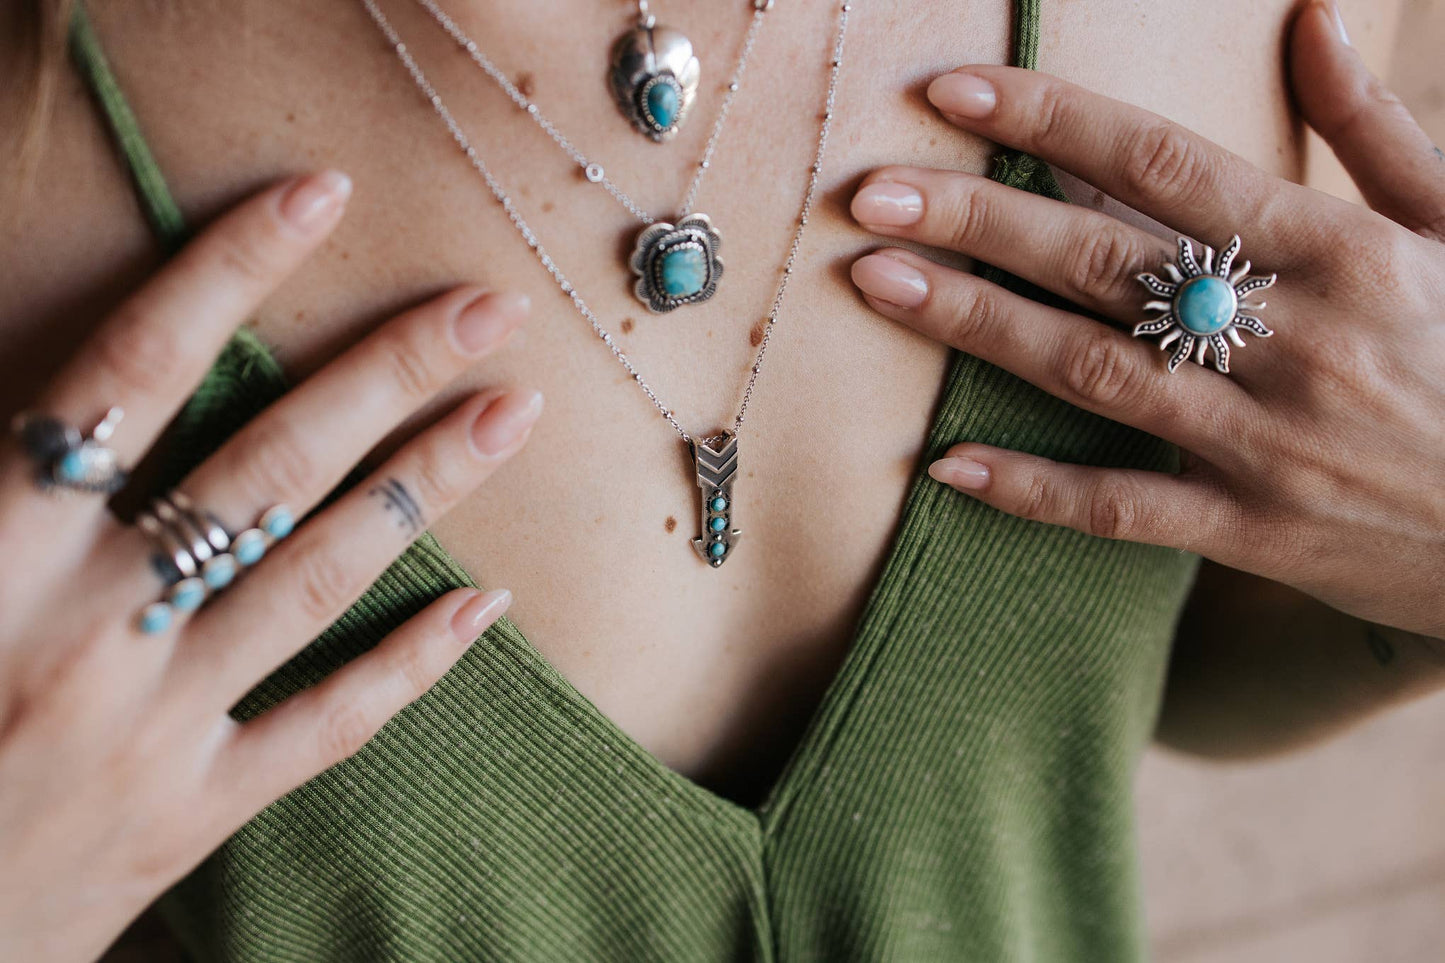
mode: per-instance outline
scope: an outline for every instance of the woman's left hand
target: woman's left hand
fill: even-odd
[[[1157,338],[1130,337],[1147,301],[1172,300],[1164,264],[1180,255],[1172,243],[1098,212],[1008,188],[981,176],[894,166],[872,173],[853,200],[854,217],[877,233],[963,253],[1025,279],[1121,327],[1039,303],[900,249],[885,249],[856,261],[852,277],[875,309],[1077,405],[1173,442],[1183,450],[1179,474],[1084,467],[977,444],[958,444],[929,468],[933,477],[1008,513],[1104,536],[1180,548],[1295,587],[1350,615],[1435,638],[1445,635],[1445,158],[1338,34],[1329,7],[1316,2],[1297,20],[1292,49],[1296,95],[1306,119],[1330,143],[1373,207],[1371,211],[1268,175],[1220,147],[1162,118],[1031,71],[995,66],[970,67],[934,80],[927,96],[949,121],[966,130],[1040,157],[1166,225],[1222,249],[1241,233],[1245,255],[1279,278],[1262,319],[1276,335],[1265,341],[1246,328],[1247,346],[1228,356],[1229,375],[1182,357],[1172,374],[1167,363],[1190,331],[1162,353]],[[1217,318],[1200,302],[1185,308],[1194,330],[1229,321],[1231,297],[1215,282]],[[1166,287],[1150,295],[1137,278],[1145,272],[1159,275]]]

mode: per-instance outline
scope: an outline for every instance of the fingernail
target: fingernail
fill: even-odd
[[[852,215],[862,224],[888,227],[913,225],[922,218],[925,203],[920,192],[905,184],[894,182],[877,182],[865,186],[856,194],[851,206]]]
[[[1338,4],[1333,2],[1328,4],[1329,8],[1335,27],[1340,39],[1345,45],[1350,46],[1351,42],[1343,20],[1342,13]]]
[[[939,109],[945,113],[967,118],[984,118],[993,112],[997,104],[997,94],[993,84],[978,75],[967,73],[953,72],[938,77],[930,85],[927,92],[928,99]]]
[[[281,211],[284,217],[295,226],[305,228],[316,226],[341,207],[350,196],[352,189],[351,179],[344,173],[334,170],[326,170],[303,179],[289,189],[281,199]]]
[[[535,423],[543,408],[543,395],[534,389],[508,392],[495,400],[477,417],[472,429],[473,444],[482,455],[490,457],[501,454],[522,439]]]
[[[953,487],[968,490],[981,490],[989,484],[990,472],[986,465],[963,457],[955,456],[942,459],[931,464],[928,470],[929,475],[937,481]]]
[[[503,342],[528,314],[531,302],[527,295],[519,292],[484,293],[464,307],[455,318],[454,329],[457,343],[466,354],[476,355],[491,350]]]
[[[854,262],[851,273],[855,284],[866,294],[883,301],[905,308],[918,307],[928,296],[927,279],[921,272],[897,259],[883,254],[870,254]]]
[[[491,624],[507,610],[512,601],[512,594],[504,588],[479,594],[463,605],[454,615],[451,621],[452,632],[459,641],[471,644]]]

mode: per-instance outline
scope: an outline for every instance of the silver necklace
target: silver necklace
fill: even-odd
[[[714,123],[675,220],[664,220],[645,211],[607,175],[605,167],[579,150],[442,9],[435,0],[416,0],[482,71],[559,146],[590,183],[597,184],[643,225],[627,263],[632,273],[634,296],[652,312],[662,314],[683,306],[705,302],[715,294],[724,270],[720,256],[721,236],[708,215],[692,211],[721,136],[734,97],[741,88],[743,77],[766,13],[772,8],[773,0],[750,0],[754,12]],[[659,85],[676,83],[684,95],[679,103],[690,105],[692,96],[672,72],[675,68],[696,87],[698,70],[679,62],[684,51],[695,65],[691,44],[678,32],[657,27],[645,0],[639,0],[639,27],[620,38],[614,50],[613,79],[614,97],[632,102],[653,96]],[[665,66],[648,53],[659,44],[669,56]],[[621,68],[638,86],[630,92],[622,92]],[[630,43],[635,48],[624,56],[623,48]],[[671,119],[674,133],[680,116]]]
[[[738,440],[774,329],[778,322],[820,180],[834,110],[851,2],[841,2],[814,156],[797,222],[751,369],[731,428],[706,438],[691,435],[659,397],[551,257],[508,194],[478,153],[374,0],[360,0],[388,43],[521,237],[592,330],[690,450],[694,461],[696,485],[701,489],[701,534],[691,542],[700,557],[716,569],[728,558],[742,531],[732,527],[733,511],[732,492],[738,465]]]

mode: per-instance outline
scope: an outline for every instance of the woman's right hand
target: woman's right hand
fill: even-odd
[[[359,749],[389,718],[428,689],[507,606],[509,593],[460,589],[442,596],[376,647],[313,687],[244,725],[227,713],[244,694],[336,619],[413,539],[523,446],[541,409],[540,393],[483,391],[409,441],[364,481],[308,520],[242,578],[160,634],[142,634],[136,613],[164,593],[149,539],[111,515],[102,496],[40,490],[35,463],[12,437],[0,449],[0,959],[60,961],[93,959],[146,906],[264,806]],[[32,407],[86,431],[113,405],[124,408],[124,420],[108,443],[126,464],[138,460],[194,389],[236,326],[328,235],[341,217],[351,187],[344,175],[328,172],[276,185],[236,207],[186,248],[99,327]],[[466,368],[501,345],[527,312],[526,297],[464,286],[398,316],[275,403],[187,477],[177,488],[233,532],[249,528],[267,507],[284,503],[301,516],[322,500],[381,439]]]

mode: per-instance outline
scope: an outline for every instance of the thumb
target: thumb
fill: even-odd
[[[1445,236],[1445,154],[1436,148],[1395,94],[1373,75],[1347,39],[1337,6],[1327,0],[1313,0],[1297,16],[1290,39],[1290,76],[1295,97],[1306,121],[1326,140],[1372,208],[1408,228],[1438,238]]]

